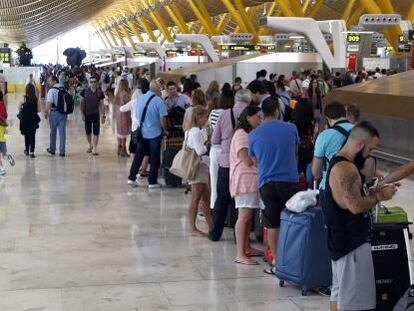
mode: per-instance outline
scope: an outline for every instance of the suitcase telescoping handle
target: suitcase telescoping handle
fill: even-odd
[[[379,216],[381,207],[381,203],[379,201],[375,206],[375,217],[374,219],[375,223],[379,223],[380,222],[379,220]]]

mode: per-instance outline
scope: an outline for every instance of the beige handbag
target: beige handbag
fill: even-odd
[[[188,135],[187,136],[183,143],[183,147],[181,149],[176,155],[173,160],[172,164],[169,170],[171,174],[175,175],[183,179],[188,180],[192,180],[195,178],[201,159],[194,150],[187,147],[187,143]]]

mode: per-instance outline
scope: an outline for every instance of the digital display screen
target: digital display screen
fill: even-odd
[[[11,49],[9,48],[0,48],[0,61],[2,61],[4,63],[10,63],[11,57]]]
[[[352,43],[359,43],[361,38],[360,39],[360,35],[356,34],[348,34],[347,37],[347,42]]]
[[[270,51],[271,50],[275,50],[275,46],[254,45],[253,45],[221,45],[220,48],[222,50],[242,51],[257,51],[266,50]]]
[[[399,43],[403,43],[407,41],[406,40],[404,35],[399,35],[398,40]]]

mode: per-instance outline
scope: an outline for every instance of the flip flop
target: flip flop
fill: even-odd
[[[92,148],[88,148],[86,151],[86,153],[92,153]]]
[[[264,269],[263,272],[270,275],[275,275],[275,267],[271,266],[269,267]]]
[[[259,263],[257,261],[253,260],[244,260],[236,258],[234,261],[234,262],[238,264],[251,265],[258,265]]]
[[[251,257],[256,257],[263,256],[264,254],[264,252],[259,250],[252,250],[248,252],[247,251],[246,256]]]
[[[94,156],[98,156],[100,154],[96,152],[93,152],[92,155]]]

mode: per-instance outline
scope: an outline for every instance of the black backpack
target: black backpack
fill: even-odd
[[[58,99],[57,104],[55,103],[56,110],[61,113],[67,115],[73,113],[74,109],[74,102],[73,98],[65,89],[61,88],[53,87],[58,90]]]

